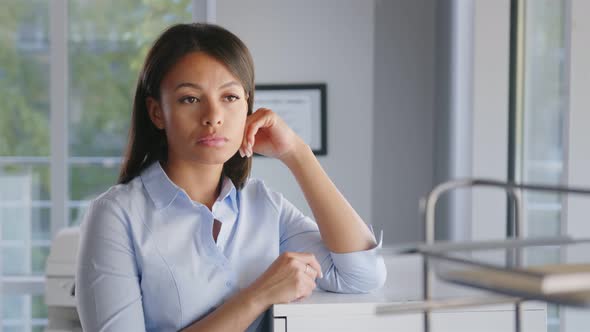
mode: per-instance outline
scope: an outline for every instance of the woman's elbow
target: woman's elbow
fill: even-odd
[[[387,278],[387,272],[386,267],[384,261],[382,257],[377,257],[375,263],[372,268],[367,270],[365,274],[361,277],[361,281],[358,288],[358,293],[368,293],[376,291],[384,286]]]
[[[329,273],[325,275],[323,280],[319,280],[318,284],[323,290],[334,292],[356,294],[369,293],[380,289],[385,283],[387,277],[387,273],[384,261],[382,257],[375,257],[373,264],[365,264],[354,269],[348,270],[342,270],[333,266]]]

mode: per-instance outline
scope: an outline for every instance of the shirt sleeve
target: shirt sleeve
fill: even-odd
[[[386,270],[383,258],[375,252],[382,245],[380,240],[375,248],[364,251],[345,253],[338,253],[330,252],[323,242],[317,224],[310,218],[301,213],[296,207],[280,194],[266,189],[271,200],[278,210],[280,217],[280,253],[291,251],[296,252],[312,252],[322,267],[323,277],[316,280],[317,285],[324,290],[342,293],[365,293],[373,291],[383,286],[386,278]]]
[[[116,203],[103,198],[92,203],[81,226],[80,248],[78,256],[76,279],[76,298],[79,317],[84,331],[145,331],[145,327],[140,286],[139,274],[126,216],[123,210]]]

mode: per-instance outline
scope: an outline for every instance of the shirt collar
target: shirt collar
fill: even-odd
[[[217,201],[221,201],[226,200],[229,196],[229,199],[231,203],[232,208],[236,213],[237,211],[236,194],[236,189],[233,183],[229,177],[225,176],[224,177],[219,197],[218,196]]]
[[[160,209],[169,206],[179,193],[184,193],[188,199],[188,196],[184,190],[171,181],[161,166],[159,162],[156,161],[142,172],[140,176],[143,183],[150,197],[157,209]],[[236,189],[230,178],[224,176],[220,194],[215,202],[223,201],[227,199],[229,200],[229,204],[234,212],[237,212]]]

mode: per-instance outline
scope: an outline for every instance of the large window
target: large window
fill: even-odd
[[[0,317],[2,331],[39,331],[46,323],[46,314],[38,314],[44,312],[43,297],[39,294],[20,294],[11,292],[18,283],[41,283],[43,279],[44,263],[50,244],[50,195],[51,189],[49,165],[50,149],[49,119],[50,115],[49,70],[49,18],[48,1],[22,1],[13,0],[4,3],[0,16],[0,102],[0,276],[0,292],[2,296]]]
[[[68,120],[68,164],[69,184],[68,221],[69,225],[79,224],[89,200],[110,187],[117,179],[121,157],[124,151],[131,114],[132,99],[138,72],[152,42],[165,26],[178,22],[191,20],[191,0],[176,1],[118,0],[108,1],[68,1],[68,61],[69,67]]]
[[[567,0],[536,0],[532,1],[518,0],[519,12],[515,25],[520,25],[521,32],[517,40],[519,61],[519,80],[516,91],[516,115],[520,119],[517,123],[517,152],[515,176],[517,180],[525,183],[559,185],[565,184],[565,166],[567,147],[568,91],[569,28],[568,13],[569,8]],[[524,192],[525,204],[524,212],[528,236],[551,236],[561,234],[563,228],[564,198],[559,194]],[[559,261],[560,250],[552,249],[529,258],[531,264],[543,264]],[[548,331],[560,331],[559,312],[557,306],[548,306]]]
[[[524,182],[559,185],[564,183],[565,140],[568,96],[567,56],[566,13],[565,0],[536,0],[526,2],[525,47],[523,103],[523,120],[522,178]],[[561,217],[562,203],[560,195],[532,193],[527,196],[529,222],[528,226],[530,235],[539,236],[549,236],[558,234],[561,229]]]
[[[42,331],[47,322],[47,311],[43,298],[45,264],[53,236],[59,228],[79,224],[89,201],[115,183],[129,125],[134,87],[140,67],[151,42],[169,24],[192,21],[192,0],[93,0],[63,0],[59,1],[33,0],[4,0],[0,14],[0,142],[0,295],[0,331]],[[67,45],[56,51],[51,45]],[[67,29],[54,29],[61,24]]]

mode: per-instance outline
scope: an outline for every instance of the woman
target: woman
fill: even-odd
[[[355,293],[368,292],[381,286],[385,279],[384,262],[374,252],[377,245],[373,234],[328,178],[308,146],[272,110],[260,109],[253,113],[254,87],[254,70],[252,58],[246,47],[236,36],[219,26],[203,24],[179,24],[171,27],[160,36],[148,54],[137,84],[128,147],[118,183],[93,201],[83,223],[76,284],[79,315],[84,331],[258,331],[264,329],[263,314],[272,304],[288,302],[309,296],[317,285],[327,291]],[[312,210],[317,223],[302,214],[280,194],[272,191],[261,181],[248,178],[253,152],[278,159],[288,167],[296,178]]]

